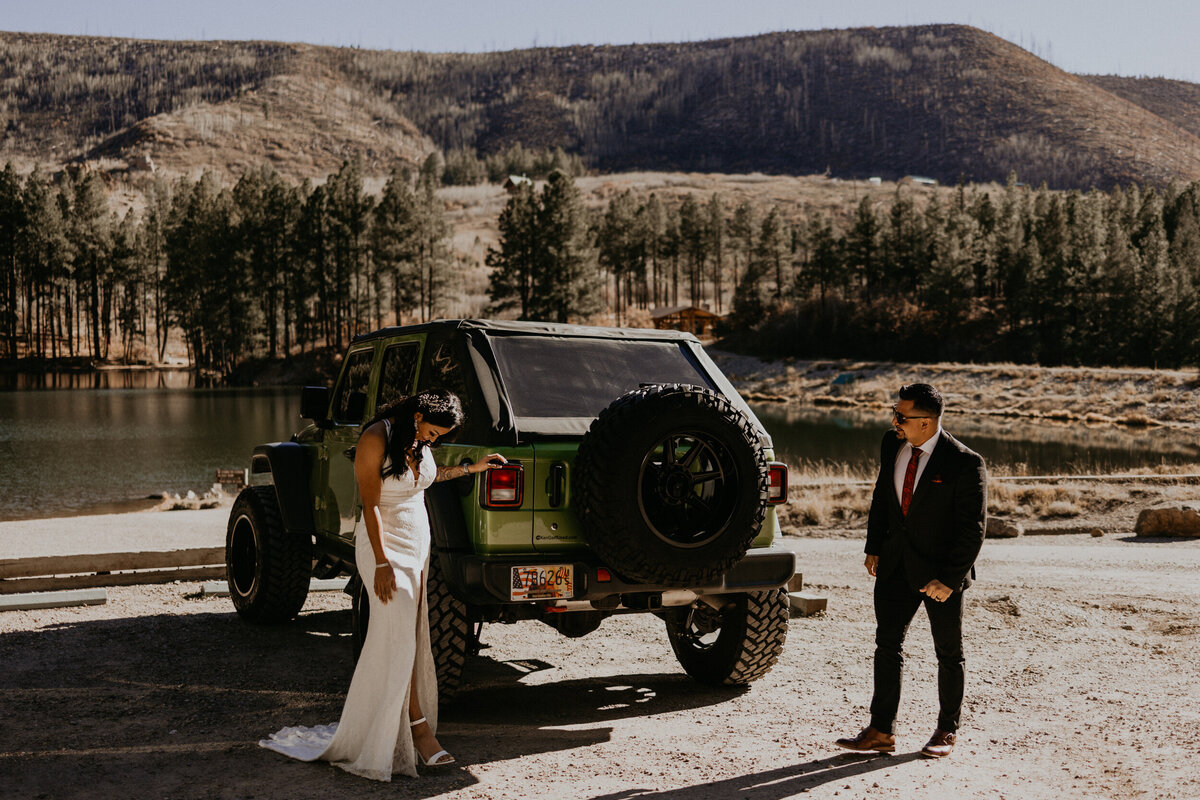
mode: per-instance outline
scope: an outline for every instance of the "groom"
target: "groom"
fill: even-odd
[[[856,736],[837,740],[838,746],[857,751],[891,752],[896,748],[893,727],[900,700],[903,639],[918,608],[923,604],[930,622],[938,664],[939,715],[935,733],[920,753],[928,757],[947,757],[954,747],[964,692],[964,661],[962,649],[963,592],[974,578],[974,562],[982,545],[986,515],[986,469],[982,458],[941,428],[944,398],[932,384],[911,384],[900,387],[892,418],[893,429],[883,437],[881,464],[869,513],[865,568],[875,578],[874,603],[877,624],[874,663],[874,689],[869,726]]]

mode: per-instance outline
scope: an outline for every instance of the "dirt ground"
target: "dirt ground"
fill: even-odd
[[[798,552],[810,589],[829,597],[828,614],[793,620],[783,658],[771,673],[747,690],[718,691],[695,684],[677,667],[658,619],[643,616],[609,619],[595,634],[572,641],[537,623],[485,627],[486,650],[469,664],[469,686],[443,713],[442,742],[456,754],[459,764],[420,779],[374,784],[326,765],[297,763],[257,747],[257,739],[284,725],[335,721],[352,670],[348,598],[338,593],[314,594],[296,623],[261,629],[241,622],[226,599],[197,597],[195,584],[110,589],[106,606],[0,614],[0,788],[8,798],[325,798],[329,797],[679,799],[822,797],[1091,798],[1194,798],[1200,796],[1200,577],[1200,542],[1075,534],[986,542],[967,604],[967,699],[958,748],[949,760],[929,761],[916,755],[936,721],[936,686],[932,648],[923,613],[911,628],[896,755],[848,754],[831,746],[832,738],[857,731],[867,718],[873,626],[860,540],[841,536],[785,539]]]

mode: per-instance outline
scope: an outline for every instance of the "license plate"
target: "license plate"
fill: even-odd
[[[574,580],[573,565],[549,565],[532,567],[517,566],[511,568],[511,586],[510,599],[514,601],[527,600],[570,599],[573,595]]]

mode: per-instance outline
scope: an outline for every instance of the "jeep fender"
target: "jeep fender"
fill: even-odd
[[[299,444],[291,442],[278,442],[254,447],[251,470],[252,474],[270,474],[274,485],[284,528],[291,533],[314,534],[313,512],[309,480],[311,472],[311,461],[308,449]]]
[[[437,549],[472,553],[473,549],[467,529],[466,521],[462,508],[462,498],[455,481],[448,481],[440,484],[435,484],[426,489],[424,497],[426,509],[429,517],[432,543]]]

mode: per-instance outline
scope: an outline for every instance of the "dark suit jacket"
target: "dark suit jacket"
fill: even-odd
[[[935,578],[953,590],[967,589],[974,576],[973,566],[982,545],[986,521],[986,468],[982,458],[944,430],[915,488],[907,517],[903,516],[894,483],[895,459],[903,443],[892,430],[885,434],[881,448],[880,468],[869,514],[865,553],[879,556],[877,577],[887,577],[894,569],[902,568],[910,586],[918,591]]]

